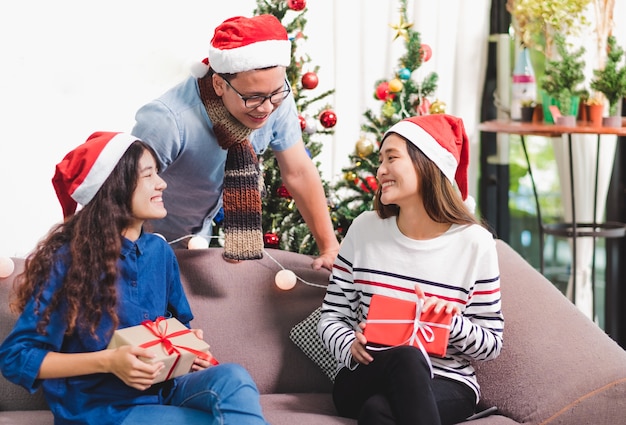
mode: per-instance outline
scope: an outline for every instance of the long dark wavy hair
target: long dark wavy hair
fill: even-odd
[[[415,145],[399,134],[393,132],[404,140],[410,157],[418,174],[420,187],[425,209],[429,217],[437,223],[460,224],[481,224],[464,203],[456,189],[443,173],[439,167],[431,160]],[[381,188],[379,184],[374,201],[374,208],[382,219],[399,215],[401,209],[395,204],[384,205],[381,201]],[[381,141],[381,148],[385,140]]]
[[[78,328],[88,330],[93,337],[105,313],[111,317],[114,330],[120,322],[116,313],[116,283],[118,276],[117,264],[121,253],[122,232],[130,225],[132,218],[131,201],[139,176],[139,160],[145,151],[149,151],[158,163],[154,150],[138,139],[130,145],[102,186],[91,201],[75,214],[52,228],[45,238],[40,241],[25,261],[25,269],[16,279],[16,284],[11,303],[12,312],[21,313],[32,297],[35,302],[35,312],[39,317],[37,329],[43,334],[52,313],[63,306],[67,327],[66,334],[70,334]],[[50,303],[44,310],[40,310],[40,301],[49,279],[52,268],[60,260],[68,266],[62,285],[54,294]],[[61,258],[59,249],[68,245],[68,253]]]

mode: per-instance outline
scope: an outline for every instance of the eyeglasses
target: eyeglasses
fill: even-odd
[[[252,109],[257,108],[263,104],[269,99],[270,103],[274,105],[278,105],[288,96],[291,91],[291,88],[287,80],[285,78],[285,85],[286,89],[281,91],[276,92],[266,96],[260,95],[248,96],[244,96],[236,89],[232,85],[228,79],[221,75],[220,75],[230,88],[243,100],[245,107]]]

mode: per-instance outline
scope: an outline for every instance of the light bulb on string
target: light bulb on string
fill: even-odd
[[[15,269],[15,265],[12,259],[8,257],[0,256],[0,278],[5,278],[9,276],[13,273]]]
[[[205,249],[209,249],[209,241],[204,237],[199,235],[189,234],[173,240],[168,242],[168,244],[173,245],[185,239],[189,239],[187,244],[187,248],[191,250]],[[216,236],[212,236],[209,238],[214,238],[216,239],[220,237]],[[166,240],[161,234],[155,234],[161,237]]]
[[[276,263],[281,269],[276,274],[274,280],[275,283],[278,288],[285,291],[293,289],[297,283],[299,281],[307,285],[325,289],[327,286],[306,281],[298,276],[292,271],[285,268],[265,249],[263,254]],[[185,239],[190,239],[188,245],[188,249],[207,249],[209,244],[206,238],[196,235],[187,235],[168,242],[168,244],[174,244]],[[211,238],[218,238],[218,236],[211,236]]]
[[[294,272],[290,270],[286,269],[282,269],[276,273],[275,278],[275,283],[277,287],[283,290],[290,290],[295,287],[297,282],[297,278]]]
[[[298,281],[310,286],[320,288],[326,289],[327,285],[322,285],[306,281],[295,274],[293,271],[286,269],[273,257],[270,254],[267,250],[264,250],[264,254],[273,261],[281,268],[275,276],[275,283],[277,287],[283,290],[289,290],[293,289]]]
[[[202,249],[206,249],[210,246],[208,240],[201,236],[196,235],[196,236],[191,237],[188,243],[188,249],[193,250]]]

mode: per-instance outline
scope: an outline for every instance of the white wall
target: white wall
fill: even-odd
[[[0,256],[25,256],[54,223],[62,219],[62,213],[50,181],[56,165],[69,150],[81,143],[94,131],[130,131],[134,123],[134,113],[141,106],[187,76],[191,63],[205,58],[214,27],[226,18],[236,15],[251,15],[256,6],[255,0],[216,2],[212,0],[112,0],[105,2],[78,0],[3,1],[0,6],[0,91],[2,112],[0,122]],[[332,88],[353,93],[350,102],[334,105],[338,118],[335,137],[325,141],[324,151],[318,157],[323,163],[321,169],[324,179],[332,180],[348,162],[348,156],[358,138],[362,115],[366,107],[379,107],[372,97],[374,80],[392,76],[394,56],[387,51],[392,33],[388,24],[397,20],[397,1],[364,0],[358,3],[329,0],[309,0],[305,34],[309,37],[303,48],[312,58],[311,67],[320,65],[318,93]],[[350,50],[360,53],[353,62],[338,68],[332,63],[337,54],[346,54]],[[370,53],[370,62],[363,62],[363,53]],[[367,34],[367,46],[361,36],[362,32]],[[332,105],[335,98],[327,99]]]
[[[105,2],[82,0],[8,0],[0,3],[0,158],[0,256],[24,256],[62,215],[50,181],[56,165],[69,150],[81,143],[94,131],[131,131],[138,108],[187,76],[191,63],[205,58],[214,27],[226,18],[236,15],[251,15],[257,3],[253,0],[220,1],[210,0],[112,0]],[[328,100],[339,116],[334,136],[324,141],[324,149],[318,158],[323,164],[321,170],[326,181],[339,178],[358,139],[364,111],[369,108],[379,111],[380,103],[373,99],[374,81],[392,77],[399,57],[404,53],[402,40],[392,41],[395,32],[388,25],[398,22],[398,0],[308,0],[305,50],[312,59],[310,66],[319,66],[320,83],[317,92],[335,88],[337,94]],[[436,71],[440,78],[436,96],[447,104],[448,112],[463,117],[472,145],[471,179],[475,180],[478,155],[478,105],[475,92],[481,90],[480,72],[487,42],[489,0],[474,0],[470,3],[462,0],[409,0],[409,14],[424,42],[433,47],[433,59],[422,67],[424,72]],[[624,34],[618,18],[624,17],[626,0],[616,0],[616,32],[621,31],[620,43],[624,45]],[[476,192],[473,182],[469,193]]]
[[[104,2],[77,0],[4,1],[0,6],[0,90],[2,114],[0,120],[0,204],[0,256],[24,256],[57,220],[63,216],[50,181],[56,165],[67,151],[84,141],[92,132],[98,130],[131,131],[136,109],[188,75],[190,64],[205,57],[214,27],[227,17],[238,15],[251,15],[256,5],[253,0],[219,2],[219,11],[215,10],[217,2],[204,0],[186,0],[175,2],[168,0],[111,0]]]

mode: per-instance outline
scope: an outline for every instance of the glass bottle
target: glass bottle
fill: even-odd
[[[513,72],[512,79],[511,108],[511,120],[521,120],[521,107],[524,102],[536,101],[536,93],[537,89],[536,84],[534,70],[531,63],[529,49],[524,46],[519,52],[517,56]]]

